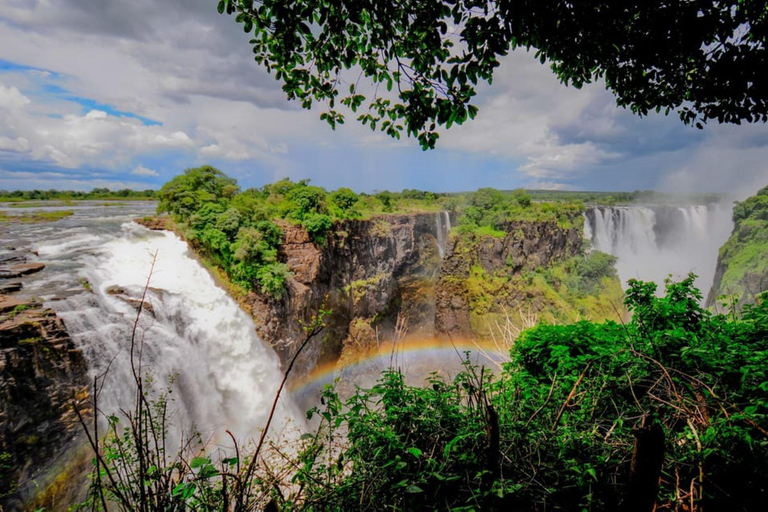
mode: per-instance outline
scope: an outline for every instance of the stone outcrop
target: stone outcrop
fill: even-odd
[[[563,228],[552,222],[514,221],[505,226],[506,235],[503,239],[489,236],[479,237],[472,235],[451,238],[450,245],[436,291],[436,312],[435,327],[438,334],[465,337],[474,337],[478,334],[471,321],[471,310],[467,283],[473,266],[479,267],[488,275],[501,275],[506,278],[539,268],[545,268],[553,262],[560,261],[580,253],[582,241],[581,227],[576,225],[570,228]],[[495,302],[492,307],[509,307],[515,309],[524,304],[535,309],[544,307],[543,303],[539,305],[530,288],[509,286],[489,299]]]
[[[62,320],[50,309],[43,306],[41,302],[7,294],[22,289],[22,284],[18,283],[3,283],[0,298],[0,510],[21,510],[28,505],[27,500],[45,486],[48,476],[45,471],[59,458],[63,457],[81,431],[71,406],[73,397],[86,398],[86,366],[81,354],[68,335]],[[28,254],[12,254],[4,256],[2,277],[23,275],[42,270],[43,264],[26,262]]]
[[[419,299],[432,295],[441,263],[437,243],[437,229],[441,229],[435,214],[411,214],[338,222],[324,245],[316,245],[303,228],[286,223],[281,224],[285,237],[278,257],[289,266],[293,275],[282,298],[276,299],[251,291],[244,302],[254,318],[259,336],[271,343],[284,362],[292,358],[303,335],[302,326],[308,324],[324,303],[332,312],[328,327],[313,340],[299,360],[299,366],[307,371],[320,363],[337,360],[350,333],[350,325],[354,322],[375,323],[380,340],[391,340],[399,314],[410,316],[413,329],[432,329],[417,317],[421,310],[417,300],[403,300],[404,295],[413,294],[414,286],[420,288]],[[425,300],[424,308],[435,301]]]
[[[151,230],[155,231],[172,230],[172,223],[170,217],[158,216],[148,216],[144,217],[135,219],[133,221]]]

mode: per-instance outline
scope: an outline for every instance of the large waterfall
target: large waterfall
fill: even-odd
[[[706,297],[714,277],[719,247],[726,241],[732,229],[731,210],[729,206],[719,204],[682,206],[657,205],[606,207],[592,207],[586,212],[585,237],[590,239],[595,249],[617,256],[617,270],[623,283],[632,278],[655,281],[660,284],[670,275],[677,279],[684,277],[691,271],[699,276],[696,283]]]
[[[133,395],[129,350],[136,306],[141,297],[155,252],[157,256],[138,332],[144,347],[143,359],[144,369],[153,375],[156,389],[163,390],[171,378],[175,430],[189,432],[193,427],[207,439],[217,440],[227,428],[241,440],[257,437],[268,412],[281,376],[278,358],[270,348],[257,337],[252,319],[217,285],[204,267],[189,252],[186,244],[170,232],[152,232],[131,222],[113,217],[95,217],[70,221],[77,225],[45,234],[33,246],[48,266],[44,279],[30,284],[32,290],[61,299],[50,303],[64,320],[70,333],[87,358],[91,375],[97,375],[109,368],[108,378],[100,399],[100,408],[108,413],[131,407]],[[276,428],[285,423],[280,419],[301,418],[287,396],[279,406]]]

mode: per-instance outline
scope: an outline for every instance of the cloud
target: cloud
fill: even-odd
[[[159,176],[159,173],[157,171],[147,168],[143,166],[139,165],[131,172],[132,175],[143,176]]]
[[[9,138],[11,137],[0,136],[0,150],[16,152],[25,152],[29,151],[29,144],[28,140],[22,137],[16,138]]]
[[[238,177],[245,187],[287,175],[312,178],[314,183],[368,190],[422,187],[444,191],[478,186],[613,189],[641,188],[731,190],[748,188],[765,179],[768,126],[732,127],[709,126],[704,132],[683,126],[675,116],[652,115],[641,119],[618,107],[602,82],[578,90],[562,86],[548,67],[523,50],[503,58],[492,86],[481,86],[477,99],[481,111],[475,120],[441,133],[437,151],[420,153],[414,140],[395,141],[351,122],[334,132],[318,119],[319,110],[305,111],[287,100],[277,81],[253,62],[248,38],[229,16],[219,15],[212,0],[132,0],[75,0],[43,1],[5,0],[0,15],[0,164],[7,169],[36,169],[43,174],[53,168],[70,176],[88,169],[75,179],[82,181],[148,184],[154,185],[185,168],[209,162]],[[139,168],[151,169],[156,175],[134,173]],[[10,176],[1,175],[3,188]]]
[[[30,99],[25,96],[15,87],[7,87],[0,83],[0,109],[11,110],[17,110],[22,109],[30,103]]]
[[[0,98],[5,98],[6,115],[0,118],[0,149],[28,153],[31,159],[52,162],[64,168],[77,168],[86,164],[113,168],[129,164],[135,155],[171,150],[187,149],[193,147],[194,143],[186,133],[157,125],[146,125],[138,119],[112,115],[100,110],[91,110],[84,114],[69,114],[61,116],[42,116],[33,111],[34,104],[15,89],[0,85]]]

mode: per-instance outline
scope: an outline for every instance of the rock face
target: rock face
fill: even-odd
[[[759,295],[768,289],[768,186],[760,190],[753,196],[742,202],[736,202],[733,211],[734,227],[730,237],[720,249],[713,284],[708,295],[706,305],[711,306],[719,305],[718,297],[726,295],[728,307],[735,306],[738,310],[747,304],[754,303]]]
[[[499,276],[504,280],[538,268],[545,268],[553,262],[563,260],[580,253],[582,241],[581,228],[577,226],[566,229],[560,227],[554,222],[528,222],[516,221],[508,224],[504,230],[507,234],[504,238],[468,236],[450,238],[451,246],[443,265],[436,292],[436,314],[435,327],[438,334],[465,337],[473,337],[478,334],[471,321],[470,295],[467,284],[473,268],[487,276]],[[540,307],[529,289],[509,286],[489,294],[489,299],[494,303],[487,308],[500,307],[516,308],[525,303],[535,309]]]
[[[505,238],[466,234],[449,236],[441,222],[443,215],[430,213],[381,216],[368,220],[349,220],[336,223],[323,245],[316,244],[302,227],[283,222],[279,224],[285,236],[277,258],[289,267],[292,276],[282,297],[276,298],[252,290],[239,302],[253,316],[259,336],[273,346],[283,363],[291,361],[304,337],[303,326],[308,325],[323,305],[332,311],[326,328],[311,341],[297,362],[296,375],[305,375],[320,364],[335,362],[355,351],[365,352],[404,335],[427,338],[443,335],[479,336],[472,323],[471,295],[465,285],[473,268],[480,268],[488,274],[503,274],[508,279],[578,254],[581,249],[581,224],[574,222],[564,229],[554,222],[534,221],[516,221],[504,226]],[[521,302],[537,304],[538,298],[522,287],[493,298],[510,307]],[[542,300],[541,309],[558,307]],[[136,221],[151,228],[158,223]]]
[[[36,301],[27,301],[2,295],[0,299],[0,405],[0,510],[16,510],[25,506],[25,500],[46,484],[39,477],[53,461],[62,456],[81,430],[71,407],[72,397],[86,398],[86,363],[68,335],[61,319],[51,310]]]
[[[283,361],[291,359],[298,347],[296,340],[302,339],[302,325],[307,325],[323,304],[332,311],[329,326],[311,342],[299,360],[299,367],[306,370],[324,362],[338,360],[346,340],[351,343],[350,326],[353,322],[358,326],[353,332],[374,332],[362,327],[360,323],[375,323],[380,340],[390,340],[396,328],[398,315],[414,321],[413,330],[433,328],[429,321],[423,323],[423,309],[434,305],[434,288],[441,263],[437,243],[437,229],[441,229],[434,214],[412,214],[341,222],[335,225],[324,246],[315,245],[303,228],[285,223],[281,225],[285,238],[278,257],[289,266],[293,276],[283,297],[276,299],[253,292],[248,293],[245,304],[254,317],[259,337],[271,343]],[[409,295],[416,299],[402,300]]]

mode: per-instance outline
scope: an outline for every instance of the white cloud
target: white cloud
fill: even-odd
[[[131,172],[131,174],[141,176],[159,176],[159,173],[157,171],[147,168],[143,166],[139,165]]]
[[[10,151],[15,152],[25,152],[29,151],[29,144],[28,140],[22,137],[17,138],[13,138],[2,136],[0,136],[0,150]]]
[[[75,170],[86,165],[122,174],[137,169],[138,162],[147,161],[165,176],[168,170],[146,157],[165,152],[182,153],[172,161],[173,169],[221,160],[230,168],[241,169],[241,179],[258,170],[264,179],[285,175],[311,177],[321,184],[324,176],[344,176],[349,185],[362,188],[392,188],[394,183],[411,188],[420,171],[411,158],[417,145],[415,140],[394,141],[351,121],[334,132],[318,119],[318,110],[306,112],[286,101],[278,83],[253,62],[246,36],[229,16],[219,16],[210,0],[127,1],[100,0],[98,10],[81,0],[31,2],[6,0],[0,18],[0,58],[36,68],[26,73],[4,72],[0,92],[0,150]],[[527,53],[517,51],[503,59],[492,86],[482,86],[477,99],[481,109],[477,119],[442,133],[438,145],[440,156],[459,154],[478,165],[466,171],[477,175],[477,185],[547,187],[576,186],[599,188],[607,176],[613,188],[687,187],[733,190],[765,179],[767,125],[729,130],[709,127],[706,134],[680,127],[678,120],[654,115],[641,120],[616,107],[613,97],[598,83],[578,90],[562,86],[550,70]],[[163,123],[149,127],[138,120],[113,115],[105,108],[83,112],[81,106],[40,90],[42,84],[58,85],[78,96]],[[326,156],[350,153],[366,155],[371,146],[382,148],[370,162]],[[741,147],[746,133],[759,139],[749,147]],[[430,188],[453,188],[435,178]]]
[[[0,109],[13,110],[21,109],[28,105],[31,101],[27,97],[20,92],[18,88],[14,87],[8,87],[3,84],[0,84]]]

